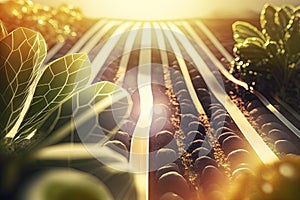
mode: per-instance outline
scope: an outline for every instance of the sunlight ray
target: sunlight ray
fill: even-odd
[[[105,34],[107,34],[110,29],[119,24],[119,22],[115,21],[111,21],[107,23],[106,23],[91,39],[84,45],[80,51],[81,52],[90,52],[100,40]]]
[[[129,60],[130,56],[130,52],[131,52],[138,32],[141,25],[141,23],[136,23],[131,30],[129,34],[124,48],[122,57],[120,63],[120,65],[116,74],[116,78],[115,83],[121,85],[125,77],[126,70]]]
[[[181,69],[182,73],[185,78],[185,81],[189,94],[190,92],[191,98],[199,114],[206,115],[203,107],[199,101],[196,93],[192,83],[191,78],[189,75],[188,69],[182,54],[178,45],[174,37],[171,32],[171,28],[170,30],[165,23],[161,23],[161,26],[165,33],[165,34],[169,41],[172,47],[173,51],[176,55],[176,58]]]
[[[101,49],[97,54],[95,58],[92,63],[92,69],[91,76],[89,82],[90,83],[92,83],[98,74],[99,70],[100,71],[108,57],[115,47],[120,39],[123,33],[127,30],[130,25],[132,25],[132,22],[127,22],[122,24],[115,30],[115,31],[113,34],[107,41]]]
[[[245,117],[239,109],[231,100],[224,90],[224,89],[220,84],[207,65],[192,45],[188,39],[181,31],[177,26],[170,22],[168,24],[171,30],[175,32],[181,34],[175,34],[176,37],[191,57],[201,75],[211,91],[219,101],[226,109],[236,123],[239,128],[262,162],[266,164],[271,163],[279,159],[274,152],[267,145]]]
[[[140,172],[139,177],[139,184],[143,186],[144,190],[140,191],[139,197],[138,199],[142,200],[146,200],[150,197],[148,197],[149,164],[149,137],[150,129],[152,121],[153,103],[153,98],[151,84],[151,49],[148,47],[151,47],[151,31],[149,23],[145,23],[143,29],[139,61],[138,76],[138,87],[140,99],[140,115],[138,120],[134,131],[132,136],[130,154],[129,162],[131,167],[138,172]]]
[[[160,50],[160,53],[163,67],[164,77],[166,88],[170,89],[173,93],[173,89],[172,86],[170,73],[168,68],[169,66],[167,51],[165,42],[164,37],[162,30],[157,22],[152,24],[155,30],[158,46]]]

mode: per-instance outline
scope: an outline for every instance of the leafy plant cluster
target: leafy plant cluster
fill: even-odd
[[[0,114],[0,199],[12,199],[11,194],[17,189],[16,184],[21,180],[21,174],[26,173],[26,167],[40,163],[36,168],[63,167],[72,167],[88,173],[84,175],[80,172],[73,171],[69,173],[63,173],[54,179],[44,176],[40,176],[46,181],[40,180],[44,185],[40,191],[49,190],[49,194],[39,194],[38,199],[64,199],[71,195],[72,199],[83,199],[81,195],[91,191],[89,185],[97,184],[94,188],[101,187],[84,199],[101,199],[105,196],[111,196],[104,199],[110,199],[121,193],[122,188],[116,186],[121,182],[129,193],[136,191],[130,174],[114,171],[102,164],[92,156],[88,154],[83,144],[62,143],[64,138],[79,129],[85,131],[86,138],[94,131],[93,127],[82,129],[82,126],[91,122],[101,124],[103,131],[108,137],[114,134],[121,122],[113,120],[110,113],[101,118],[102,113],[111,112],[112,109],[116,109],[119,118],[125,118],[131,107],[131,100],[129,94],[115,84],[108,82],[100,82],[90,85],[88,84],[91,71],[90,61],[86,54],[80,53],[64,56],[44,66],[43,62],[46,56],[46,43],[40,33],[26,28],[18,28],[9,33],[0,20]],[[105,151],[109,158],[100,149],[98,156],[115,163],[124,164],[120,160],[127,160],[108,148]],[[102,185],[88,174],[93,168],[95,175],[108,181]],[[79,184],[72,184],[72,178],[90,176],[85,183],[83,179]],[[105,189],[103,185],[109,185],[111,194],[104,194]],[[62,186],[59,189],[60,193],[55,193],[58,185]],[[75,125],[75,117],[81,122]],[[69,165],[60,165],[61,161]],[[104,191],[99,197],[99,191]],[[76,198],[71,193],[78,194]],[[113,100],[114,95],[119,97]],[[80,163],[92,163],[92,165]],[[33,199],[31,196],[26,199]],[[101,123],[102,119],[106,123]],[[35,191],[35,186],[31,189]],[[43,151],[42,156],[38,157]],[[117,178],[126,176],[122,179]]]
[[[268,94],[273,94],[280,97],[284,101],[291,105],[299,111],[300,111],[299,100],[300,102],[300,9],[289,6],[277,7],[266,4],[263,9],[260,16],[260,21],[261,31],[254,26],[247,22],[241,21],[235,22],[232,26],[235,43],[233,51],[236,57],[231,66],[231,72],[246,82],[250,86]]]

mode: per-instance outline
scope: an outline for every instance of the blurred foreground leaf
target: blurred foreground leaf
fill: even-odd
[[[92,174],[102,180],[104,184],[108,187],[115,200],[137,200],[137,183],[135,178],[135,174],[130,173],[129,164],[127,158],[106,146],[102,146],[95,144],[69,144],[64,144],[54,145],[43,149],[39,151],[36,155],[36,157],[41,166],[49,167],[50,166],[69,167],[84,171]]]
[[[19,198],[22,200],[63,200],[67,199],[78,200],[114,200],[110,192],[104,184],[95,177],[87,173],[86,173],[72,169],[64,168],[56,168],[58,169],[49,170],[40,174],[33,178],[32,182],[29,182],[26,187],[26,191],[23,197]]]

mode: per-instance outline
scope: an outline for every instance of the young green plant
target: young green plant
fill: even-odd
[[[300,29],[300,10],[291,6],[276,7],[268,4],[263,7],[260,18],[261,31],[250,23],[242,21],[235,22],[232,26],[235,43],[233,51],[236,57],[232,64],[231,72],[246,82],[250,86],[264,93],[279,96],[282,100],[295,108],[300,112],[299,102],[300,100]]]

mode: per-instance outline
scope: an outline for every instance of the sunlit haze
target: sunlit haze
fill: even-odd
[[[50,5],[57,5],[63,3],[67,3],[77,5],[81,7],[85,13],[87,15],[91,17],[102,17],[126,19],[151,20],[176,19],[181,18],[204,17],[216,18],[229,17],[249,17],[255,13],[258,13],[266,2],[276,5],[287,4],[300,5],[298,0],[273,0],[268,1],[262,0],[225,0],[227,1],[221,0],[75,0],[58,0],[54,1],[44,0],[33,0],[37,2]]]

